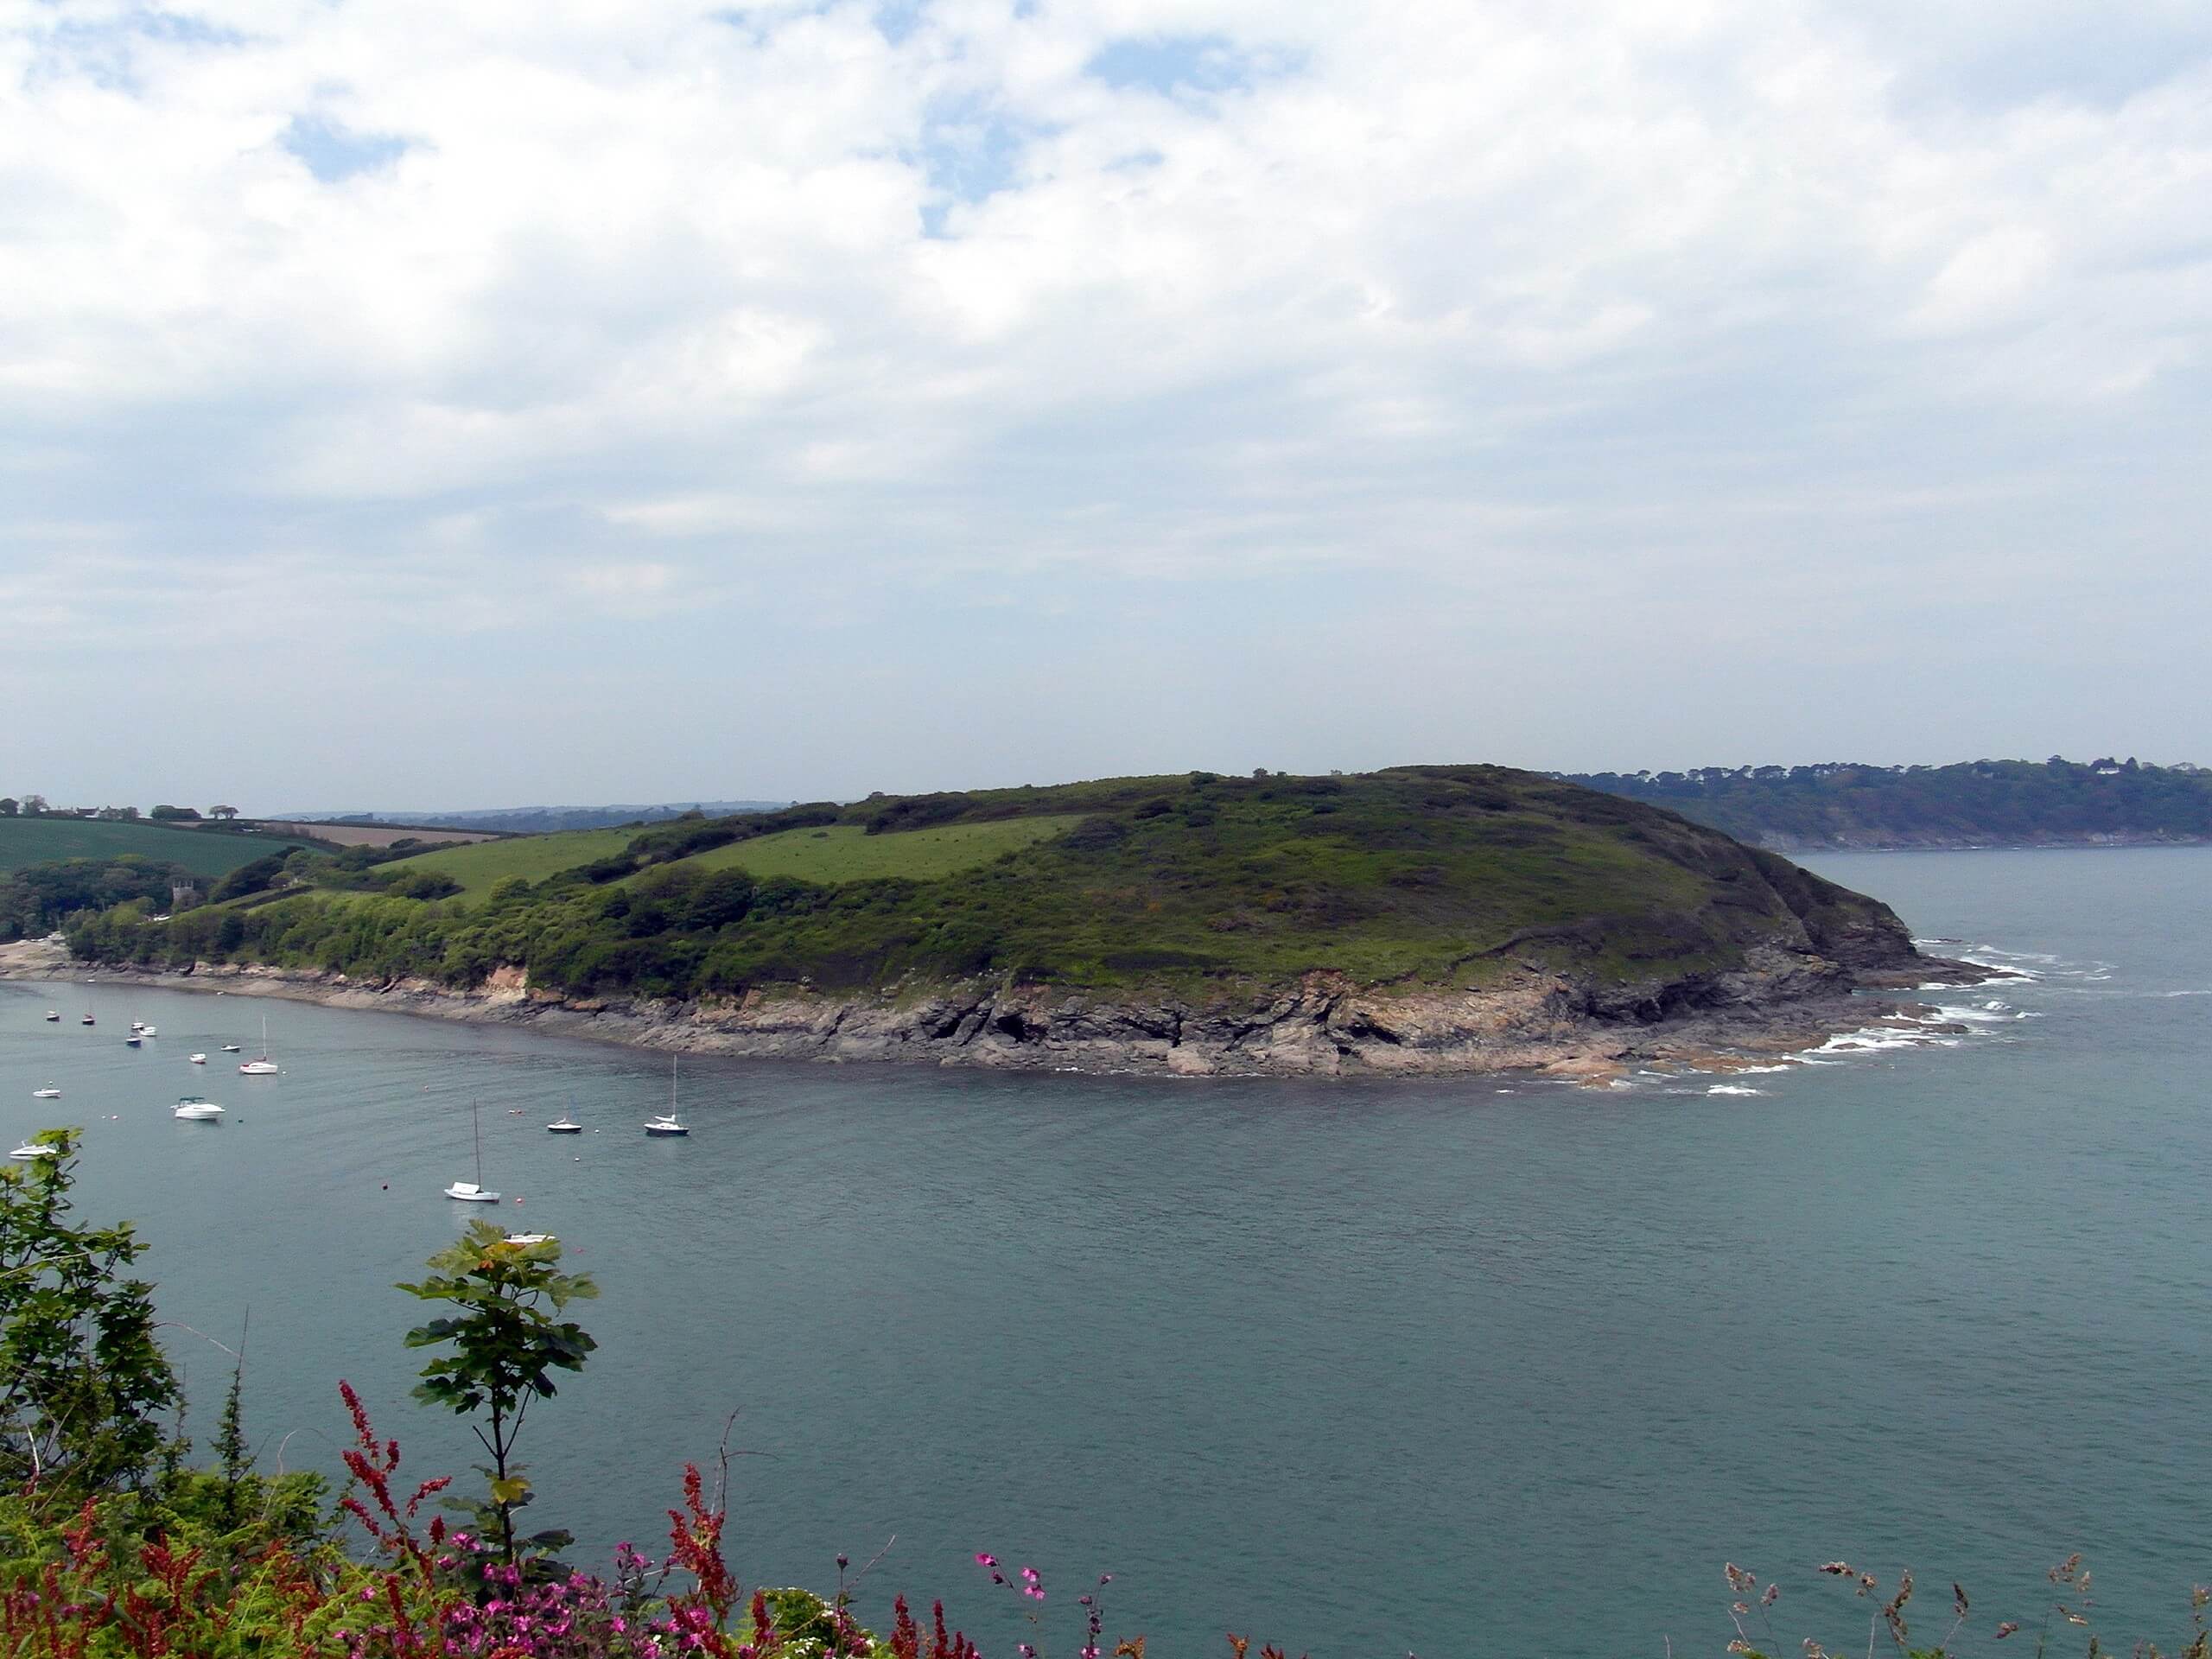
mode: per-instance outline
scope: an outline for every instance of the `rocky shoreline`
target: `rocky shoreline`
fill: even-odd
[[[201,963],[188,972],[76,964],[60,946],[29,942],[0,947],[0,978],[110,980],[505,1025],[661,1050],[847,1063],[895,1062],[1115,1074],[1336,1077],[1518,1073],[1600,1084],[1645,1066],[1723,1072],[1761,1065],[1876,1027],[1946,1033],[1931,1006],[1885,995],[2008,977],[2001,969],[1920,956],[1859,969],[1782,949],[1755,955],[1743,970],[1624,989],[1592,988],[1528,962],[1501,982],[1477,988],[1366,988],[1325,973],[1258,996],[1110,1000],[1044,986],[986,982],[849,997],[789,990],[685,1002],[564,997],[530,988],[521,969],[500,969],[480,988],[461,992],[423,980],[365,981],[338,974]]]

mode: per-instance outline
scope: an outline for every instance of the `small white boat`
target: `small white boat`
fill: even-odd
[[[46,1086],[33,1091],[32,1097],[37,1099],[56,1099],[61,1097],[62,1091],[56,1086],[50,1083]]]
[[[178,1119],[190,1121],[217,1121],[223,1116],[226,1108],[200,1097],[187,1096],[180,1098],[173,1110],[173,1116]]]
[[[60,1017],[57,1010],[48,1009],[44,1015],[44,1020],[48,1022],[58,1022]]]
[[[471,1181],[455,1181],[444,1189],[445,1196],[459,1201],[480,1203],[499,1203],[502,1198],[500,1192],[482,1187],[480,1126],[476,1102],[472,1100],[472,1124],[474,1139],[476,1180]]]
[[[207,1062],[207,1056],[203,1052],[194,1052],[189,1056],[189,1064],[205,1065]]]
[[[240,1074],[252,1076],[272,1075],[278,1072],[279,1067],[269,1058],[267,1039],[267,1020],[264,1019],[264,1039],[261,1056],[254,1060],[243,1063],[237,1068]],[[226,1046],[226,1052],[237,1052],[236,1046]]]
[[[645,1126],[648,1136],[686,1136],[690,1132],[688,1127],[681,1123],[677,1115],[677,1057],[671,1054],[671,1104],[669,1111],[648,1120]]]
[[[583,1126],[572,1121],[564,1114],[562,1118],[545,1126],[548,1132],[558,1134],[581,1134]]]
[[[505,1236],[505,1243],[512,1245],[529,1246],[551,1242],[554,1236],[544,1233],[522,1233],[510,1232]]]
[[[138,1046],[143,1042],[142,1033],[134,1032],[124,1039],[127,1046]]]
[[[9,1155],[19,1159],[35,1159],[56,1156],[60,1149],[55,1146],[27,1142],[16,1147]]]
[[[130,1029],[136,1033],[143,1033],[145,1028],[143,1022],[134,1019],[130,1023]]]
[[[157,1033],[156,1027],[149,1024],[138,1027],[137,1029],[140,1035],[149,1038],[156,1036]]]
[[[79,1023],[84,1026],[90,1027],[97,1024],[94,1017],[92,1014],[88,1013],[82,1016]]]

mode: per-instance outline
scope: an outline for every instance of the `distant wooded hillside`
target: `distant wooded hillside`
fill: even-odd
[[[2078,763],[2054,756],[2047,761],[1980,760],[1942,766],[1890,767],[1840,763],[1794,766],[1702,767],[1684,772],[1560,774],[1589,787],[1669,808],[1747,842],[1777,849],[2126,844],[2212,841],[2212,771],[2190,765],[2163,766],[2109,758]]]

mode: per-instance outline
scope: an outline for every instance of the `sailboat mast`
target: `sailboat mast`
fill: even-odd
[[[480,1130],[480,1116],[478,1102],[472,1097],[472,1122],[474,1144],[476,1184],[480,1191],[482,1184]]]

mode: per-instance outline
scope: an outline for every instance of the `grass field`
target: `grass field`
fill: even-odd
[[[873,836],[856,824],[794,830],[718,847],[664,868],[691,870],[737,868],[756,876],[788,875],[825,886],[874,879],[933,880],[990,862],[1004,854],[1058,836],[1079,822],[1082,815],[1068,814],[965,823]]]
[[[639,832],[633,828],[616,828],[522,837],[441,849],[394,862],[382,868],[395,872],[420,870],[441,873],[461,883],[464,896],[480,895],[502,879],[516,875],[535,883],[554,874],[621,851]]]
[[[303,843],[283,837],[219,833],[173,829],[149,822],[0,817],[0,872],[73,858],[111,858],[134,854],[156,861],[179,865],[203,877],[216,878],[272,852]]]

